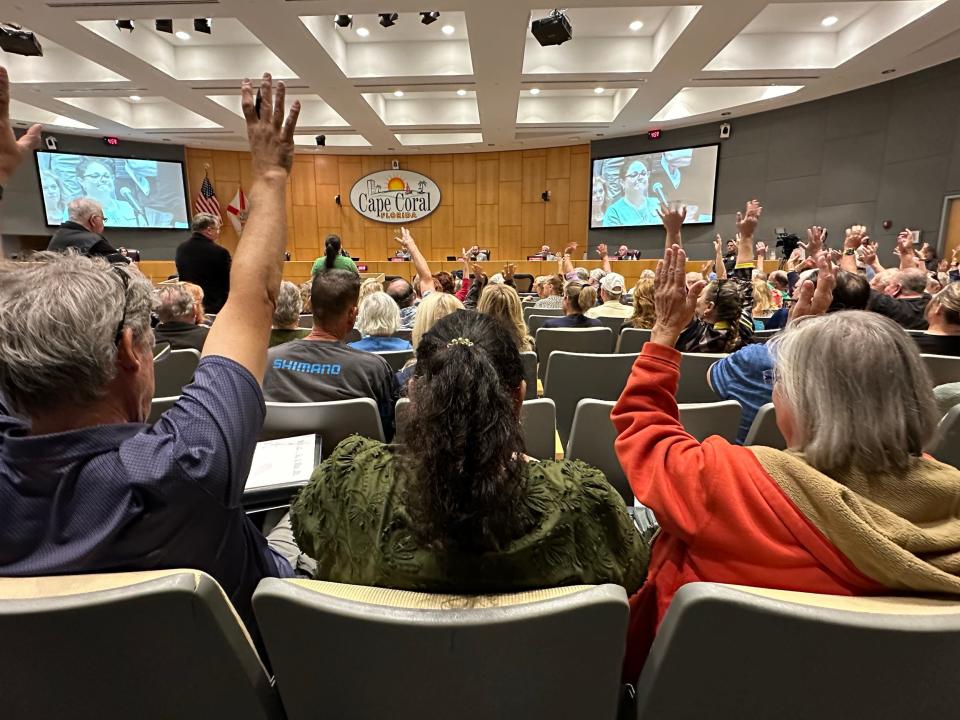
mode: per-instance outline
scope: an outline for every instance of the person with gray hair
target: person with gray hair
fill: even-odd
[[[63,575],[189,567],[214,576],[256,639],[251,597],[262,577],[291,577],[296,556],[285,536],[266,539],[244,513],[242,495],[266,412],[260,386],[266,366],[267,344],[286,243],[285,193],[293,160],[298,101],[283,124],[285,89],[265,75],[260,85],[261,107],[257,114],[250,81],[243,81],[242,102],[252,156],[251,214],[233,266],[234,291],[209,332],[199,364],[178,400],[152,424],[147,424],[154,392],[154,334],[149,325],[154,292],[149,281],[129,265],[123,267],[75,254],[40,253],[27,262],[0,262],[0,394],[9,405],[10,414],[0,414],[0,563],[0,576]],[[12,133],[0,123],[0,176]],[[4,73],[0,71],[0,121],[6,111]]]
[[[818,254],[818,282],[803,281],[786,330],[771,344],[776,366],[765,377],[772,383],[776,420],[789,450],[737,446],[716,435],[699,442],[682,425],[675,396],[680,379],[680,358],[674,344],[693,316],[702,284],[687,289],[684,277],[685,253],[674,244],[658,266],[655,284],[656,323],[610,416],[617,430],[616,452],[636,499],[654,512],[660,526],[645,584],[630,606],[654,609],[631,628],[625,674],[636,678],[652,639],[677,589],[689,582],[705,581],[837,595],[868,595],[895,592],[960,594],[960,517],[955,510],[960,491],[960,471],[923,455],[924,447],[933,439],[938,418],[930,377],[912,339],[891,320],[863,310],[846,310],[824,315],[832,303],[836,274],[824,253]]]
[[[872,293],[868,309],[890,318],[907,330],[927,330],[928,324],[925,315],[931,296],[926,292],[927,282],[927,273],[919,268],[906,268],[897,271],[879,293]]]
[[[219,217],[206,213],[197,213],[193,218],[191,227],[193,234],[184,242],[177,247],[175,258],[179,280],[198,284],[204,291],[206,310],[212,314],[218,313],[226,301],[230,290],[231,256],[227,249],[217,244],[220,237],[222,222]]]
[[[156,343],[170,343],[171,350],[190,349],[202,351],[209,329],[205,326],[197,324],[197,310],[194,297],[182,283],[161,285],[156,292],[156,312],[160,322],[154,330]]]
[[[386,292],[379,291],[371,294],[362,300],[359,307],[357,326],[362,336],[361,340],[349,343],[351,348],[372,352],[408,350],[414,349],[409,340],[396,336],[400,322],[400,313],[397,304]]]
[[[311,331],[307,328],[301,328],[299,324],[302,302],[300,287],[290,281],[283,281],[278,292],[269,344],[271,348],[281,344],[306,337]]]
[[[47,250],[61,252],[72,250],[82,255],[105,258],[112,262],[129,262],[119,251],[110,245],[103,235],[105,219],[102,205],[92,198],[82,197],[71,200],[67,206],[68,220],[61,224],[50,240]]]

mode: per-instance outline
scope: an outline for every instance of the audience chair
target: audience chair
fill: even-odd
[[[301,314],[299,317],[299,327],[303,329],[312,329],[313,325],[313,314]]]
[[[928,354],[922,354],[921,356],[933,381],[933,387],[949,383],[960,382],[960,357]]]
[[[421,720],[425,718],[455,718],[459,720],[584,718],[612,720],[616,715],[628,615],[626,592],[616,585],[564,587],[493,596],[459,596],[430,594],[309,580],[267,579],[259,584],[252,601],[277,678],[277,683],[288,720],[312,720],[321,717],[361,720]]]
[[[516,273],[513,277],[517,292],[520,293],[528,293],[532,291],[533,285],[535,279],[533,275],[528,273]]]
[[[166,397],[180,395],[182,388],[189,384],[192,380],[200,359],[200,352],[193,349],[172,350],[163,361],[154,365],[155,381],[154,397]]]
[[[756,445],[769,447],[780,450],[787,450],[787,444],[777,424],[774,404],[770,402],[760,408],[752,423],[744,442],[745,447]]]
[[[562,443],[566,444],[570,434],[578,402],[585,398],[609,401],[619,400],[637,356],[620,354],[580,354],[568,352],[553,352],[546,364],[547,369],[543,395],[556,403],[558,432]],[[574,330],[565,332],[588,332]]]
[[[180,395],[164,397],[156,397],[151,400],[151,410],[148,418],[147,423],[152,424],[156,423],[160,416],[169,409],[179,400]]]
[[[542,328],[536,331],[534,336],[541,378],[545,379],[548,362],[551,354],[556,351],[564,351],[574,353],[586,353],[609,354],[612,347],[612,333],[609,328],[599,327],[577,329],[555,328]]]
[[[728,356],[725,354],[702,353],[682,353],[680,365],[680,376],[676,399],[678,403],[693,403],[716,402],[720,399],[714,392],[708,383],[707,372],[711,365]]]
[[[735,441],[739,426],[742,410],[740,404],[733,400],[702,403],[687,403],[678,405],[681,422],[686,432],[701,442],[712,436],[719,436],[731,443]]]
[[[598,317],[597,320],[601,323],[601,327],[605,327],[610,329],[612,333],[612,343],[610,348],[610,352],[613,352],[619,339],[619,334],[626,319],[619,317]]]
[[[755,343],[762,344],[774,337],[780,332],[780,329],[775,329],[771,330],[759,330],[754,332],[753,337],[753,342]]]
[[[215,320],[217,316],[217,313],[207,313],[204,317],[205,323],[208,325],[212,325]]]
[[[960,405],[954,405],[940,421],[933,441],[927,451],[938,460],[960,469]]]
[[[395,373],[403,368],[407,361],[414,357],[415,351],[411,349],[412,350],[383,351],[372,353],[381,357],[386,360]]]
[[[537,352],[529,351],[520,354],[523,365],[523,371],[526,384],[525,400],[535,400],[538,396],[537,379]]]
[[[347,400],[307,403],[288,403],[266,402],[266,415],[259,440],[266,440],[310,434],[320,435],[322,442],[321,452],[324,457],[330,454],[339,442],[353,434],[357,434],[383,442],[385,439],[376,402],[368,397]]]
[[[619,335],[616,350],[617,353],[626,353],[639,354],[642,350],[644,344],[650,341],[652,330],[648,329],[630,328],[629,327],[622,330]]]
[[[0,579],[0,634],[4,638],[0,666],[4,718],[92,720],[208,720],[219,717],[234,720],[281,720],[284,716],[279,699],[243,625],[216,580],[197,570],[167,570],[110,574]]]
[[[766,718],[836,720],[909,717],[918,720],[953,717],[960,702],[960,602],[920,597],[855,597],[822,595],[707,583],[684,584],[675,596],[660,628],[637,684],[637,720],[676,720],[706,717],[716,720],[758,720]]]
[[[563,317],[562,311],[561,313],[550,315],[535,313],[527,317],[526,322],[528,330],[531,336],[535,337],[538,330],[542,328],[547,321],[556,317]]]
[[[531,315],[540,315],[550,317],[557,317],[562,316],[565,314],[562,308],[552,309],[528,307],[524,307],[523,312],[524,320],[526,323]]]

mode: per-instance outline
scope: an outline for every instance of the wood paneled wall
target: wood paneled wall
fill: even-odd
[[[556,249],[575,241],[586,247],[589,200],[589,145],[576,146],[534,150],[462,154],[399,156],[343,156],[324,154],[297,154],[287,193],[288,249],[294,260],[312,260],[321,253],[325,236],[331,232],[340,235],[348,251],[366,261],[381,261],[395,252],[394,233],[400,227],[374,222],[361,216],[349,204],[349,191],[357,179],[373,171],[388,169],[393,158],[399,159],[402,169],[419,172],[433,179],[441,189],[441,206],[429,217],[408,225],[426,258],[439,261],[475,244],[492,251],[494,260],[519,260],[537,252],[545,242]],[[248,153],[187,148],[186,155],[191,208],[207,168],[224,213],[239,184],[248,193],[252,184]],[[231,225],[225,221],[222,243],[231,250],[235,249],[237,239]],[[552,200],[544,203],[540,193],[549,189]],[[333,198],[340,193],[344,206],[338,208]]]

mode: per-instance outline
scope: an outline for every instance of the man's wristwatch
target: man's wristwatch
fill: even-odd
[[[843,252],[844,257],[845,256],[852,256],[856,254],[856,250],[852,248],[845,248]]]

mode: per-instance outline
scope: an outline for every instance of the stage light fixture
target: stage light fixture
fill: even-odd
[[[561,45],[573,38],[572,25],[564,12],[555,8],[548,17],[534,20],[531,25],[531,33],[541,46]]]
[[[196,18],[193,22],[194,31],[201,33],[208,34],[212,33],[212,18]]]
[[[0,23],[0,49],[7,53],[29,56],[43,56],[43,50],[33,31],[23,30],[20,25],[8,23]]]
[[[440,13],[437,11],[420,11],[421,23],[425,25],[429,25],[433,23],[439,19]]]
[[[334,22],[337,27],[344,28],[348,28],[352,26],[353,22],[353,16],[349,14],[336,14],[334,17]]]
[[[387,28],[393,26],[397,22],[399,15],[395,13],[379,13],[379,23],[382,27]]]
[[[115,24],[118,30],[127,30],[131,32],[134,30],[134,21],[130,19],[125,19],[123,20],[117,20]]]
[[[155,22],[155,31],[160,32],[171,34],[173,33],[173,19],[156,19]]]

